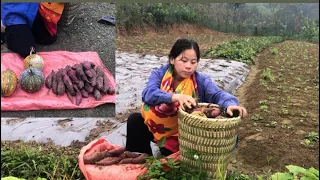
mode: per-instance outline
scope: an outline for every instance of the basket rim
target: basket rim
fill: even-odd
[[[190,114],[186,112],[181,108],[183,107],[180,107],[178,112],[179,112],[181,115],[186,116],[190,118],[197,119],[202,121],[206,121],[223,122],[235,120],[241,120],[242,118],[240,116],[231,118],[225,118],[221,119],[211,118],[196,116]],[[198,103],[198,105],[203,106],[210,104],[220,108],[221,106],[217,105],[219,104],[205,103]]]

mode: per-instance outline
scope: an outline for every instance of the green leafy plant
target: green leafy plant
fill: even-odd
[[[207,49],[204,53],[204,56],[213,58],[214,57],[224,58],[229,59],[238,60],[238,61],[250,64],[254,63],[253,61],[255,56],[260,52],[274,43],[281,42],[285,39],[284,38],[279,36],[270,36],[268,37],[256,37],[244,38],[240,38],[226,42],[224,42],[215,47],[211,47]]]
[[[275,78],[272,73],[270,69],[268,68],[266,69],[264,69],[261,75],[261,76],[264,80],[268,80],[272,82],[275,82]]]
[[[77,156],[73,156],[65,155],[54,152],[49,152],[43,150],[41,146],[34,148],[27,148],[23,146],[17,148],[11,149],[10,147],[2,146],[1,149],[1,177],[11,176],[29,179],[36,179],[39,177],[50,179],[82,179],[83,175],[78,167]]]
[[[166,170],[160,159],[152,157],[147,157],[145,166],[148,169],[145,174],[138,176],[138,180],[188,180],[190,179],[195,180],[199,180],[206,179],[206,173],[202,171],[201,164],[202,162],[198,155],[198,151],[191,150],[186,153],[188,155],[194,158],[199,165],[200,169],[194,169],[190,170],[189,168],[183,167],[181,166],[180,162],[173,162],[173,158],[168,158],[161,156],[159,156],[159,158],[163,158],[167,161],[166,166],[167,166],[172,170],[166,171]],[[160,148],[164,146],[166,141],[166,137],[162,137],[157,144]]]
[[[268,105],[260,105],[259,109],[262,111],[267,112],[268,112],[268,107],[269,109]]]
[[[317,132],[312,131],[311,133],[310,131],[306,137],[308,140],[313,141],[318,141],[319,140],[319,136]]]
[[[277,55],[279,53],[277,49],[275,47],[273,50],[272,48],[272,53],[273,55]]]
[[[261,120],[264,118],[262,117],[258,114],[254,114],[251,118],[251,120],[256,121]]]
[[[279,114],[286,115],[290,114],[290,110],[289,112],[288,106],[285,105],[284,104],[279,112]]]
[[[302,38],[312,42],[319,42],[319,25],[314,21],[310,19],[306,18],[305,23],[305,24],[302,28],[303,31],[302,32],[301,36]]]
[[[264,80],[260,80],[259,86],[261,86],[267,88],[268,87],[266,82]]]
[[[266,160],[268,165],[270,165],[270,163],[273,157],[271,156],[267,156]]]
[[[285,167],[290,171],[285,173],[278,172],[272,175],[271,178],[273,180],[294,180],[298,179],[305,180],[318,180],[319,178],[319,170],[312,168],[307,169],[297,166],[293,165],[289,165]]]
[[[228,174],[226,178],[226,180],[256,180],[256,178],[254,177],[250,177],[249,175],[243,174],[238,171],[233,171],[229,173]],[[260,179],[262,180],[261,178],[259,179],[258,177],[258,180],[260,180]]]

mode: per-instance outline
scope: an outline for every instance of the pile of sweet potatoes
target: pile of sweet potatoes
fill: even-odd
[[[108,151],[96,151],[90,154],[84,155],[84,164],[93,164],[107,166],[105,165],[122,164],[142,164],[146,162],[146,160],[145,160],[149,155],[144,153],[142,154],[130,152],[125,150],[125,148],[121,147],[120,148],[116,148],[112,150]]]
[[[213,106],[210,104],[209,104],[205,107],[193,106],[191,109],[187,108],[186,111],[188,113],[197,116],[208,118],[212,118],[221,119],[226,117],[222,116],[222,112],[221,108],[214,106]]]
[[[103,66],[96,65],[92,62],[86,61],[85,62],[73,65],[73,66],[68,65],[64,68],[61,68],[56,72],[52,70],[52,71],[46,78],[45,84],[48,89],[52,89],[52,92],[58,96],[60,96],[66,93],[71,102],[79,106],[83,98],[88,98],[91,93],[96,100],[100,100],[102,95],[107,94],[115,94],[115,89],[111,85],[110,81],[104,72]]]

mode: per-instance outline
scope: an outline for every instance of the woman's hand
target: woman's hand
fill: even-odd
[[[181,106],[183,110],[185,108],[183,107],[188,107],[190,110],[192,107],[192,105],[195,106],[197,105],[196,101],[192,96],[181,94],[173,94],[172,97],[172,102],[179,102],[180,106],[180,108]]]
[[[227,110],[227,114],[228,114],[232,117],[233,115],[233,111],[239,111],[239,115],[242,119],[243,118],[247,116],[247,111],[244,107],[238,106],[228,106]]]

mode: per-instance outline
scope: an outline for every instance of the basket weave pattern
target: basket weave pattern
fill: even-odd
[[[71,24],[76,17],[80,12],[80,9],[81,3],[75,2],[67,2],[69,3],[65,3],[64,9],[60,20],[59,23],[60,26],[67,26]]]
[[[239,117],[220,119],[207,118],[195,116],[190,114],[186,112],[179,108],[178,116],[179,130],[179,139],[180,157],[181,165],[185,167],[190,169],[197,168],[201,167],[207,174],[209,178],[214,178],[218,167],[226,168],[229,163],[229,158],[236,141],[237,132],[237,128],[240,122],[241,122],[241,118]],[[190,156],[190,151],[196,151],[198,156],[201,161],[200,165],[193,156]],[[199,107],[204,107],[208,105],[207,103],[198,103]],[[221,158],[224,160],[221,163]]]

